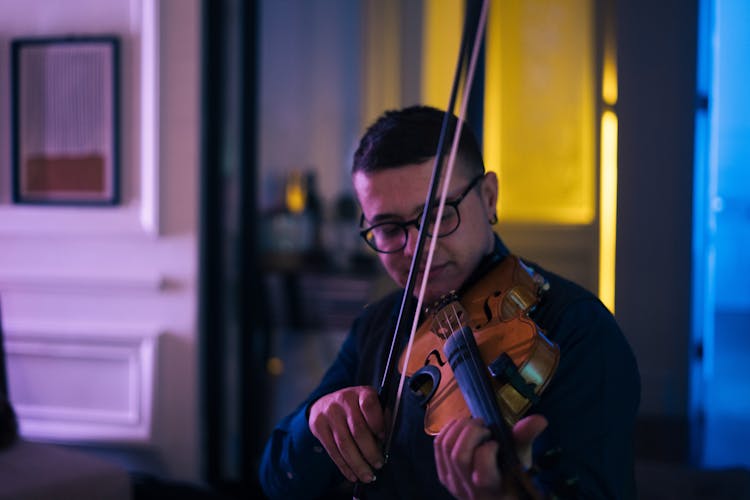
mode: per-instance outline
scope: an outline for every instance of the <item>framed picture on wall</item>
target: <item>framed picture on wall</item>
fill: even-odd
[[[14,203],[93,205],[113,205],[119,203],[119,40],[115,37],[67,37],[63,38],[29,38],[12,40],[11,47],[12,80],[11,85],[13,199]]]

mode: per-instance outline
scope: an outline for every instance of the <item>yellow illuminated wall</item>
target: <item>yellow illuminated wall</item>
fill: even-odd
[[[366,21],[362,35],[364,57],[363,61],[362,118],[360,130],[363,130],[372,123],[386,110],[400,107],[402,98],[400,69],[402,62],[402,44],[408,43],[408,40],[402,40],[401,33],[400,0],[367,0],[362,4]]]
[[[423,104],[429,105],[444,109],[448,106],[451,86],[455,73],[463,25],[464,7],[464,2],[455,0],[431,0],[424,3],[423,48],[423,60],[421,80]]]
[[[498,215],[502,222],[589,226],[598,223],[599,243],[599,296],[606,306],[614,312],[617,183],[617,116],[614,109],[617,99],[617,72],[614,29],[609,15],[605,29],[601,101],[595,85],[595,44],[592,0],[491,0],[486,38],[484,152],[487,169],[497,172],[499,179]],[[451,0],[430,0],[424,6],[424,64],[422,72],[423,102],[444,108],[447,103],[460,41],[463,2]],[[604,113],[597,118],[596,102],[604,102]],[[599,125],[600,138],[598,163],[596,141]],[[600,164],[598,194],[596,182]]]
[[[514,1],[492,1],[487,34],[484,142],[487,168],[498,173],[500,184],[498,210],[500,221],[569,224],[591,224],[595,215],[595,131],[594,56],[592,26],[592,6],[590,0],[534,0]]]

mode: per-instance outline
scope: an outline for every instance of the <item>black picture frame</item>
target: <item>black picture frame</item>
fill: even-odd
[[[73,37],[20,38],[11,41],[11,73],[12,199],[16,204],[90,205],[114,205],[120,202],[120,154],[119,112],[120,90],[119,75],[120,52],[119,39],[114,36],[77,36]]]

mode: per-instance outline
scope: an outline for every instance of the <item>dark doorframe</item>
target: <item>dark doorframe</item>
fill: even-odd
[[[256,410],[265,401],[268,383],[265,366],[269,345],[269,338],[264,311],[258,243],[256,139],[258,2],[241,0],[204,0],[202,4],[202,122],[201,197],[199,341],[201,393],[201,453],[203,478],[209,485],[224,491],[245,495],[257,491],[257,461],[263,444],[266,415]]]

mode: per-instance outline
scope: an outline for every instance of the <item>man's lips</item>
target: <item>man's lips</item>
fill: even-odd
[[[430,276],[441,272],[441,271],[447,267],[447,264],[435,264],[433,263],[430,269]],[[424,267],[420,267],[418,274],[420,277],[425,275],[426,268]]]

